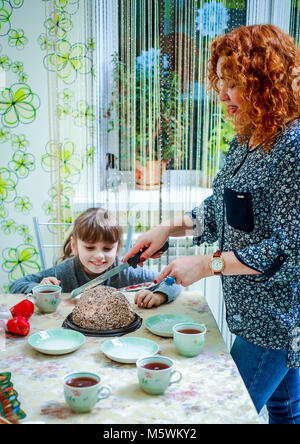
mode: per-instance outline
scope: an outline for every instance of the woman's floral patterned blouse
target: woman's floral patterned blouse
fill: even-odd
[[[262,273],[257,275],[222,276],[223,290],[226,307],[227,323],[231,332],[258,346],[274,349],[288,348],[288,359],[287,366],[291,368],[300,367],[300,184],[300,118],[291,123],[277,136],[269,153],[259,148],[249,151],[247,145],[240,145],[235,138],[227,155],[225,164],[214,180],[212,195],[190,213],[194,223],[194,244],[211,243],[218,241],[221,251],[233,251],[240,262]]]

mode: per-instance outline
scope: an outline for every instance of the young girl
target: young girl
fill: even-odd
[[[103,208],[90,208],[80,215],[75,221],[74,227],[72,232],[64,244],[62,262],[55,266],[35,274],[31,274],[17,280],[10,287],[11,293],[29,293],[37,284],[45,284],[60,285],[63,292],[68,293],[113,268],[119,265],[120,261],[118,256],[121,246],[122,230],[111,213]],[[139,307],[150,308],[160,305],[165,302],[172,302],[183,288],[177,284],[170,286],[163,282],[155,291],[141,290],[135,294],[135,302]],[[157,274],[150,270],[139,266],[135,268],[130,267],[101,284],[118,288],[154,280]]]

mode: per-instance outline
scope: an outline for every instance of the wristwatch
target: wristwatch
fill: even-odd
[[[219,250],[214,253],[212,258],[209,263],[209,266],[214,275],[221,275],[223,270],[224,270],[225,264],[223,259],[221,256],[222,252]]]

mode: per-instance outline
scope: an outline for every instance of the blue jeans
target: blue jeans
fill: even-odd
[[[237,366],[258,413],[266,404],[269,414],[269,424],[300,424],[300,369],[290,369],[286,367],[287,359],[287,350],[279,350],[269,349],[257,346],[237,336],[231,350],[231,354]]]

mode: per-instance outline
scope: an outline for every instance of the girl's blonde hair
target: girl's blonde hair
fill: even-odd
[[[117,222],[113,214],[107,210],[102,208],[90,208],[84,212],[75,220],[73,229],[64,244],[62,257],[59,259],[62,261],[72,256],[73,256],[71,245],[72,239],[77,240],[79,239],[85,242],[92,243],[101,242],[107,242],[112,244],[118,242],[118,251],[119,253],[122,243],[122,237],[123,231],[121,227]]]

